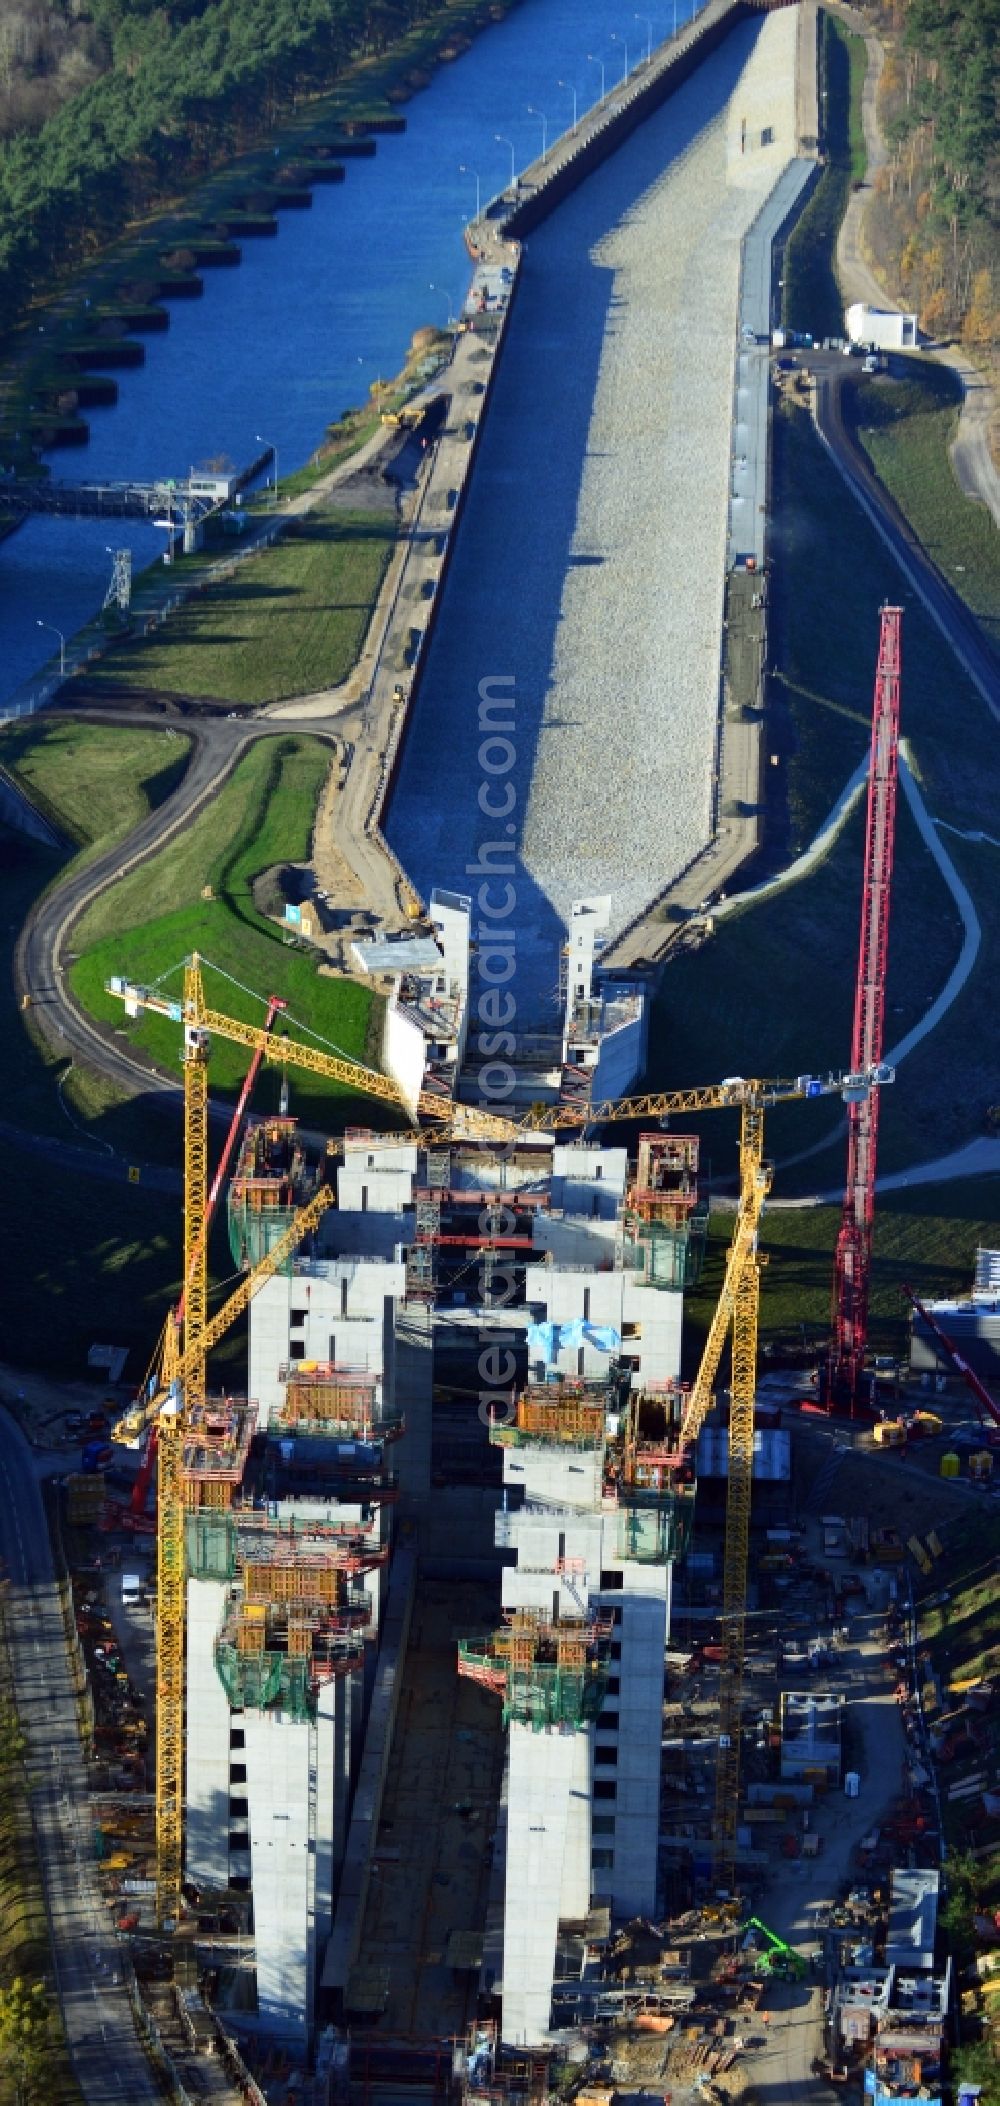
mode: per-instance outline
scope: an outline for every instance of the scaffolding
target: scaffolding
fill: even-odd
[[[288,1530],[244,1530],[241,1543],[238,1523],[231,1552],[232,1578],[215,1647],[216,1667],[232,1707],[281,1710],[297,1718],[314,1714],[320,1688],[329,1681],[363,1667],[365,1634],[371,1627],[372,1606],[363,1586],[352,1589],[348,1582],[387,1560],[389,1548],[361,1532],[329,1530],[324,1538],[307,1539]]]
[[[295,1212],[311,1197],[319,1181],[319,1168],[309,1166],[304,1148],[297,1137],[297,1121],[289,1116],[252,1120],[248,1125],[228,1193],[228,1220],[230,1244],[235,1265],[241,1268],[254,1268],[286,1230]],[[291,1252],[281,1269],[290,1273],[293,1260]]]
[[[132,548],[109,549],[113,559],[112,573],[103,602],[103,611],[115,610],[118,620],[123,628],[129,625],[132,590]]]
[[[316,1571],[323,1567],[354,1578],[385,1565],[390,1551],[373,1531],[324,1519],[280,1518],[251,1507],[235,1507],[225,1511],[201,1510],[187,1514],[186,1532],[188,1570],[194,1578],[233,1581],[239,1572],[266,1568],[274,1574]],[[274,1578],[270,1583],[275,1598],[287,1595],[292,1583]]]
[[[636,1172],[626,1189],[617,1229],[616,1260],[618,1267],[635,1273],[642,1284],[670,1291],[684,1291],[696,1285],[703,1263],[709,1216],[708,1202],[698,1197],[697,1178],[700,1145],[697,1137],[647,1133],[640,1136]]]
[[[602,1707],[608,1679],[613,1619],[591,1615],[580,1619],[553,1621],[537,1611],[522,1608],[512,1613],[508,1624],[484,1638],[458,1642],[458,1674],[477,1683],[503,1698],[503,1724],[526,1723],[536,1732],[551,1728],[573,1732],[595,1721]]]
[[[515,1253],[515,1262],[524,1263],[534,1250],[533,1216],[550,1205],[549,1190],[526,1190],[516,1185],[487,1187],[448,1181],[462,1178],[462,1159],[445,1150],[429,1149],[426,1158],[427,1184],[414,1192],[414,1239],[407,1252],[407,1298],[432,1302],[442,1285],[442,1252],[453,1252],[463,1265],[475,1256],[481,1267],[482,1301],[491,1301],[492,1274],[501,1260]]]
[[[369,1443],[382,1443],[398,1439],[406,1429],[403,1414],[388,1410],[380,1399],[378,1379],[366,1369],[347,1367],[335,1362],[290,1361],[279,1366],[279,1379],[286,1384],[284,1401],[270,1410],[269,1427],[274,1432],[292,1434],[314,1434]]]
[[[509,2106],[548,2106],[551,2051],[546,2049],[511,2049],[503,2047],[498,2040],[494,2021],[477,2021],[470,2028],[462,2051],[462,2106]]]
[[[618,1508],[617,1556],[638,1563],[674,1563],[684,1556],[689,1543],[693,1519],[695,1485],[689,1455],[680,1449],[677,1430],[682,1416],[685,1392],[679,1383],[666,1383],[661,1388],[632,1393],[606,1461],[605,1500]]]
[[[201,1507],[227,1509],[241,1486],[256,1425],[256,1406],[243,1399],[221,1398],[190,1405],[187,1413],[181,1443],[181,1464],[184,1504],[190,1511]]]
[[[281,1712],[300,1722],[316,1716],[321,1686],[364,1667],[364,1641],[354,1633],[293,1626],[263,1631],[259,1648],[243,1642],[245,1635],[242,1624],[237,1628],[235,1645],[227,1633],[216,1640],[215,1657],[218,1674],[232,1709]]]
[[[589,1450],[603,1450],[606,1433],[606,1385],[581,1381],[547,1385],[530,1385],[518,1396],[515,1419],[511,1423],[492,1422],[488,1438],[493,1445],[507,1447],[549,1445]]]

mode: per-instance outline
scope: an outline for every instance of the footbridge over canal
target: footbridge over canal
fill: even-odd
[[[184,535],[186,550],[196,543],[199,528],[210,514],[224,510],[273,462],[273,448],[267,447],[251,464],[234,474],[192,469],[187,478],[164,478],[147,481],[106,479],[84,482],[39,478],[0,477],[0,510],[19,520],[33,514],[75,519],[142,520]]]

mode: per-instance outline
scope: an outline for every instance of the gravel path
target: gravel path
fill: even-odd
[[[483,679],[513,676],[518,909],[516,993],[520,1026],[552,1024],[559,948],[573,899],[610,892],[616,929],[695,855],[708,836],[717,708],[741,238],[795,150],[797,9],[737,29],[679,93],[528,240],[518,298],[386,831],[422,893],[435,883],[466,892],[478,844],[503,830],[477,813],[477,692]]]

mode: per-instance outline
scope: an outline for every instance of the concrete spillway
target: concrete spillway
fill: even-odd
[[[737,28],[689,81],[527,239],[517,299],[385,830],[422,892],[436,884],[470,892],[481,841],[512,836],[516,862],[517,1022],[521,1029],[553,1026],[559,949],[572,899],[609,892],[617,930],[700,851],[711,831],[728,501],[733,471],[732,410],[742,238],[795,152],[797,8]],[[515,751],[497,786],[497,747],[483,769],[478,700],[483,681],[511,707],[494,711]],[[493,783],[484,801],[511,817],[492,821],[476,801],[481,782]]]

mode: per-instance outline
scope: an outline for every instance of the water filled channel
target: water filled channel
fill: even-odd
[[[120,374],[117,407],[88,411],[90,446],[61,450],[51,458],[53,474],[71,479],[175,476],[218,456],[242,466],[258,452],[257,433],[277,448],[281,473],[303,462],[320,442],[326,424],[365,395],[375,378],[399,370],[416,327],[448,320],[470,275],[461,228],[476,209],[476,175],[484,200],[510,180],[512,151],[519,168],[538,156],[543,114],[552,137],[572,122],[574,89],[580,112],[600,96],[603,64],[608,88],[645,54],[647,39],[661,40],[694,11],[693,0],[661,0],[638,13],[626,0],[523,0],[506,20],[487,29],[459,61],[437,68],[431,87],[406,105],[407,131],[379,139],[374,159],[348,160],[345,183],[315,188],[311,210],[282,212],[276,240],[246,240],[239,268],[205,272],[203,299],[172,303],[169,331],[146,339],[146,364]],[[38,519],[0,545],[0,694],[8,695],[50,658],[58,640],[39,620],[69,635],[98,610],[110,574],[109,541],[131,544],[136,570],[163,552],[163,537],[152,527]]]

